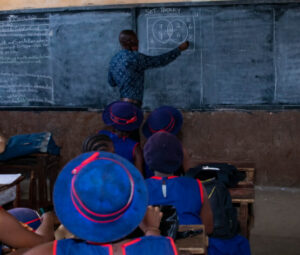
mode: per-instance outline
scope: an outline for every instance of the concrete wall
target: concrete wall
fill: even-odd
[[[274,113],[263,111],[255,111],[249,112],[237,111],[191,112],[184,113],[184,123],[181,134],[183,143],[188,150],[192,160],[192,166],[201,161],[251,161],[256,163],[257,170],[256,177],[256,184],[263,185],[277,186],[300,187],[300,111],[293,110]],[[53,133],[55,142],[62,147],[61,154],[61,166],[80,153],[83,140],[89,135],[104,127],[101,117],[101,113],[89,112],[33,112],[0,111],[0,131],[9,136],[25,133],[48,131]]]

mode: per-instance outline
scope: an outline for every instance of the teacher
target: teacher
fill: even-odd
[[[120,92],[120,100],[132,103],[140,107],[142,104],[144,88],[144,71],[147,69],[164,66],[173,61],[182,53],[180,52],[187,49],[189,45],[189,41],[186,41],[174,49],[164,54],[156,56],[148,56],[138,52],[138,46],[139,42],[136,33],[131,30],[122,30],[119,36],[119,39],[122,49],[111,59],[109,68],[108,79],[109,84],[113,87],[118,87]]]

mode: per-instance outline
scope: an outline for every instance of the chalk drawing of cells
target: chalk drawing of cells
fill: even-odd
[[[172,33],[170,37],[171,40],[177,43],[181,43],[187,40],[188,34],[189,34],[187,24],[180,20],[175,20],[168,24],[172,27]]]
[[[164,44],[169,42],[170,40],[174,42],[179,43],[183,42],[187,39],[188,35],[188,28],[186,24],[183,21],[179,20],[175,20],[171,21],[162,19],[155,22],[152,27],[152,32],[155,39],[159,42]]]
[[[166,16],[162,17],[147,17],[147,41],[148,49],[172,49],[176,47],[181,43],[187,40],[191,41],[193,46],[188,49],[190,51],[195,49],[195,24],[194,17],[190,16]]]
[[[163,43],[167,43],[170,37],[170,33],[172,33],[171,29],[173,29],[169,26],[170,24],[171,23],[167,20],[159,20],[155,22],[152,27],[152,32],[154,37],[158,42]]]

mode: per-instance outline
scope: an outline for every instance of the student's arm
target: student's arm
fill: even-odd
[[[153,68],[157,67],[164,66],[175,60],[181,53],[181,51],[183,51],[187,49],[189,45],[189,42],[187,41],[183,43],[178,47],[164,54],[156,56],[148,56],[143,54],[139,54],[140,59],[139,60],[139,66],[140,64],[143,69]]]
[[[54,240],[54,213],[51,211],[47,212],[42,215],[42,222],[35,232],[37,234],[41,236],[43,240],[43,242],[48,242]]]
[[[206,234],[211,234],[213,231],[213,224],[214,226],[213,219],[213,215],[208,197],[205,189],[203,185],[201,183],[203,190],[203,201],[202,208],[200,213],[200,217],[205,227],[205,230]]]
[[[163,214],[160,210],[159,207],[148,206],[147,209],[146,213],[143,220],[140,224],[139,226],[141,229],[145,234],[145,236],[153,235],[156,236],[160,236],[160,232],[159,228],[160,224]]]
[[[30,231],[22,226],[13,216],[8,213],[3,209],[0,209],[0,241],[14,248],[30,248],[37,245],[54,239],[53,230],[53,217],[52,221],[50,216],[45,217],[36,233]],[[52,232],[50,226],[52,223]],[[46,230],[50,232],[46,234]]]
[[[54,247],[53,248],[55,242],[49,242],[51,243],[46,243],[35,247],[27,251],[24,255],[56,255]],[[12,254],[14,255],[13,252]]]
[[[143,177],[145,177],[144,166],[143,168],[144,164],[143,164],[144,162],[142,150],[139,143],[135,146],[134,153],[134,164],[138,170],[139,170]]]

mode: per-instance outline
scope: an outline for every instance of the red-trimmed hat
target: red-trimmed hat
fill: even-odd
[[[72,233],[79,238],[90,241],[103,243],[110,242],[123,238],[134,230],[142,220],[144,216],[148,202],[148,196],[146,187],[143,178],[137,169],[130,162],[118,155],[106,152],[89,152],[80,155],[68,163],[60,173],[56,181],[54,189],[54,205],[56,214],[63,225]]]
[[[14,208],[7,211],[9,213],[14,216],[17,220],[27,225],[34,230],[35,230],[39,227],[41,223],[41,219],[39,214],[35,210],[28,208],[24,208],[18,207],[20,208]]]
[[[161,106],[153,111],[149,116],[143,126],[143,134],[148,138],[152,135],[158,132],[163,131],[174,134],[175,135],[178,133],[181,128],[183,121],[182,115],[180,111],[173,107],[169,106]]]
[[[125,131],[131,131],[135,130],[139,128],[143,120],[143,114],[142,110],[133,104],[128,102],[118,101],[117,101],[108,105],[105,109],[102,116],[103,120],[106,125],[112,126],[118,130]]]

